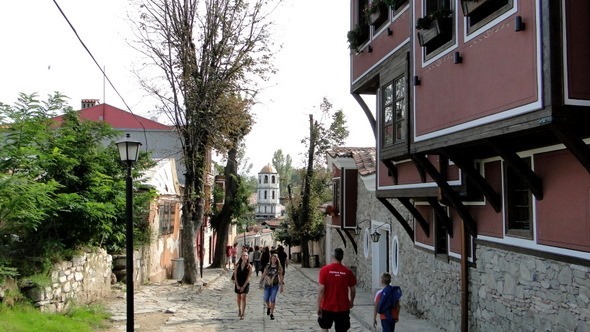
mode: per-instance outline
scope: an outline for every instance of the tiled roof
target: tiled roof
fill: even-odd
[[[101,121],[110,124],[113,128],[118,129],[163,130],[173,130],[173,127],[139,116],[107,104],[101,104],[90,107],[78,111],[80,118],[93,121]],[[54,118],[57,122],[61,123],[63,116],[58,116]]]
[[[374,174],[376,170],[376,156],[374,147],[336,147],[327,151],[328,155],[332,158],[351,158],[354,160],[360,175],[363,176]]]

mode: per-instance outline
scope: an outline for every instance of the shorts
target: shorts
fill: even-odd
[[[271,287],[267,286],[265,286],[264,290],[264,294],[263,296],[264,302],[268,302],[275,303],[276,301],[276,297],[279,289],[279,285],[278,284]]]
[[[231,260],[232,263],[236,263],[236,258],[237,257],[233,256],[232,255]]]
[[[337,312],[333,312],[322,310],[322,316],[318,317],[318,321],[319,325],[322,329],[330,329],[334,323],[336,332],[343,332],[347,331],[350,327],[350,311]]]

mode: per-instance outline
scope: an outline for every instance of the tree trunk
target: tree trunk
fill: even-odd
[[[215,247],[214,259],[211,265],[212,268],[220,268],[225,267],[225,261],[226,257],[225,252],[225,248],[227,241],[227,235],[233,213],[233,209],[235,202],[236,193],[238,189],[238,179],[236,158],[237,156],[237,148],[233,148],[228,151],[227,162],[224,169],[225,185],[225,189],[224,204],[220,213],[211,220],[213,226],[217,232],[217,241]]]
[[[302,199],[302,214],[301,218],[302,234],[301,240],[302,260],[302,267],[310,267],[309,260],[309,250],[307,233],[309,229],[311,222],[310,218],[311,214],[311,208],[310,204],[311,198],[311,188],[313,176],[313,168],[315,148],[317,137],[315,127],[314,129],[313,115],[309,114],[310,128],[310,134],[307,169],[304,184],[304,191]]]
[[[195,284],[199,278],[197,268],[196,231],[200,226],[202,222],[204,213],[204,202],[203,198],[204,188],[204,181],[206,166],[206,146],[202,143],[197,143],[197,146],[192,148],[189,146],[185,147],[185,154],[187,170],[185,190],[183,196],[183,213],[182,220],[183,224],[182,239],[182,249],[184,261],[184,274],[182,282],[188,284]],[[184,142],[191,142],[187,140]]]

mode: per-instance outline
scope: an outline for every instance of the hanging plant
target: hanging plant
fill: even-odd
[[[349,44],[349,48],[353,51],[358,53],[361,45],[367,40],[368,36],[368,25],[356,25],[354,29],[349,31],[347,34],[347,39]]]

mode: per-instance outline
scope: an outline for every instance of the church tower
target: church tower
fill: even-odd
[[[264,166],[258,174],[257,199],[257,205],[255,215],[255,219],[262,220],[275,219],[281,215],[279,199],[280,194],[279,175],[275,168],[269,164]]]

